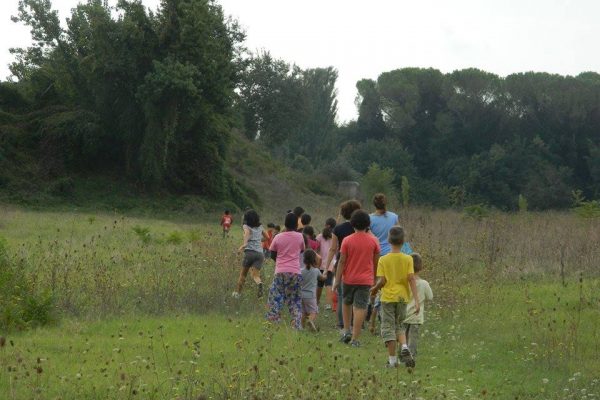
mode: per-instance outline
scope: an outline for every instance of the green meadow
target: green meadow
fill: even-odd
[[[581,219],[568,213],[493,214],[473,219],[455,211],[410,210],[401,215],[413,247],[423,255],[426,271],[421,275],[431,283],[435,300],[426,305],[426,319],[415,369],[385,369],[386,353],[380,339],[365,330],[358,350],[339,343],[334,314],[323,309],[318,317],[319,333],[295,332],[285,324],[273,325],[264,321],[265,299],[258,299],[249,278],[241,299],[230,299],[242,259],[235,252],[241,241],[241,229],[235,225],[231,239],[221,239],[217,215],[196,217],[176,215],[154,218],[120,214],[67,211],[45,212],[0,206],[1,268],[0,399],[373,399],[396,398],[427,399],[596,399],[600,397],[600,221]],[[335,207],[313,211],[313,225],[320,227],[328,216],[336,215]],[[274,265],[268,262],[263,271],[264,280],[270,285]],[[274,215],[266,215],[262,222],[281,221]]]

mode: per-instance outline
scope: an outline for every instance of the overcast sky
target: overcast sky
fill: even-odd
[[[513,72],[538,71],[575,75],[583,71],[600,71],[600,22],[600,0],[370,0],[220,0],[226,13],[238,19],[247,32],[247,47],[252,50],[267,49],[275,56],[304,67],[333,66],[339,70],[338,91],[340,121],[356,118],[355,83],[362,78],[376,78],[382,72],[403,67],[433,67],[445,72],[474,66],[504,76]],[[0,0],[0,78],[9,76],[7,65],[12,59],[8,48],[26,46],[29,42],[28,28],[10,22],[10,16],[16,14],[18,0]],[[52,0],[63,20],[78,0]],[[156,8],[160,0],[142,0],[150,8]]]

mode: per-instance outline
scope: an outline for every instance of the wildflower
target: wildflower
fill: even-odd
[[[543,378],[542,380],[543,384],[546,384],[550,381],[546,378]]]

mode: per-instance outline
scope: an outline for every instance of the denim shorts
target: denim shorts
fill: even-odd
[[[263,253],[251,250],[245,250],[244,254],[244,258],[242,264],[243,268],[248,268],[253,267],[259,270],[262,266],[264,261],[264,257]]]

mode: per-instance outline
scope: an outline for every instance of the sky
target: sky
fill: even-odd
[[[600,0],[369,0],[219,0],[225,12],[238,20],[247,33],[246,47],[251,51],[268,50],[274,56],[296,64],[303,68],[334,66],[338,71],[338,121],[343,122],[356,118],[356,81],[365,78],[376,79],[382,72],[405,67],[432,67],[445,72],[474,67],[505,76],[514,72],[541,71],[574,76],[584,71],[600,71],[600,51],[597,40],[600,36]],[[5,79],[10,73],[6,65],[13,60],[8,51],[9,47],[26,47],[30,42],[28,28],[11,22],[9,17],[16,14],[18,0],[0,0],[0,78]],[[80,0],[53,0],[52,4],[64,19]],[[143,0],[144,4],[155,10],[160,0]]]

